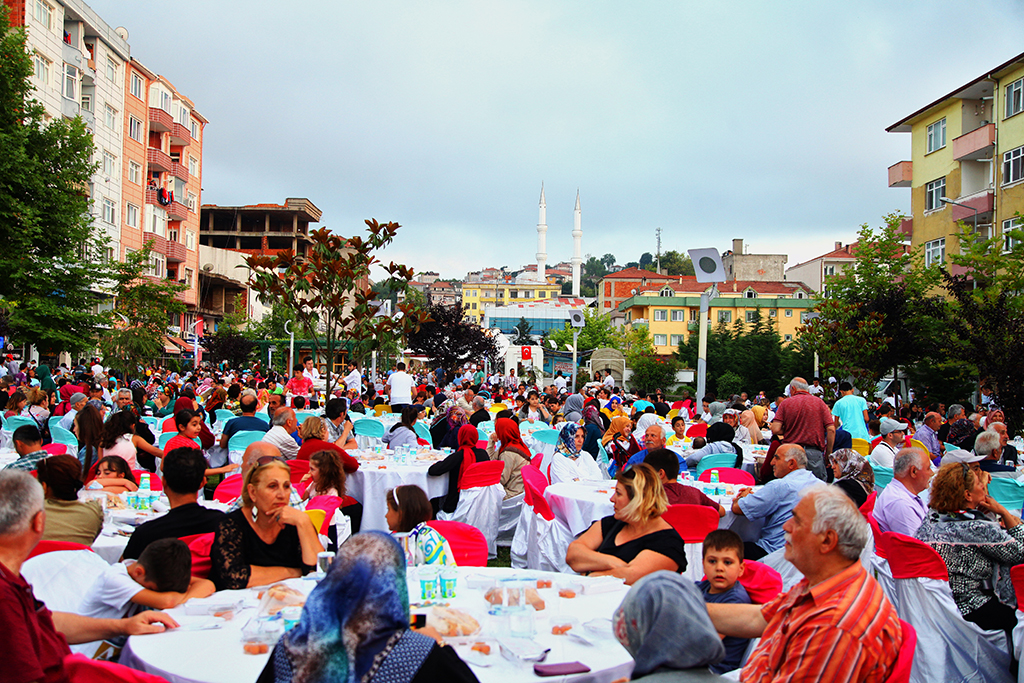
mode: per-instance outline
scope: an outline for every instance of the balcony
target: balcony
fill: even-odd
[[[913,230],[913,218],[904,218],[901,222],[899,228],[899,232],[904,235],[904,239],[909,240],[912,238]]]
[[[952,144],[954,159],[958,161],[971,160],[992,159],[995,147],[995,123],[989,123],[970,132],[953,139]]]
[[[80,114],[80,104],[76,101],[62,96],[62,103],[61,111],[65,118],[74,118]]]
[[[154,148],[147,148],[147,162],[150,171],[171,172],[173,165],[170,156],[161,150]]]
[[[172,130],[174,123],[170,114],[162,109],[153,107],[149,107],[149,116],[150,130],[156,132],[169,132]]]
[[[189,175],[187,167],[180,163],[176,162],[172,162],[170,171],[172,175],[186,183],[189,181]]]
[[[889,187],[910,187],[912,179],[912,161],[902,161],[893,165],[888,168],[888,183]]]
[[[169,220],[185,220],[188,215],[187,207],[183,204],[175,200],[170,203],[166,208]]]
[[[186,146],[190,144],[191,140],[190,133],[186,127],[178,122],[174,122],[172,126],[170,138],[170,144],[175,145]]]
[[[973,225],[975,218],[975,210],[977,210],[977,220],[979,225],[990,222],[994,205],[994,191],[986,190],[970,196],[957,198],[955,201],[965,206],[950,204],[952,221],[965,221]]]
[[[168,262],[185,262],[187,253],[184,245],[176,241],[167,240],[165,249],[162,253],[165,255]]]
[[[167,247],[167,242],[166,238],[156,233],[144,231],[142,235],[143,241],[144,244],[148,242],[152,241],[152,253],[165,254]]]

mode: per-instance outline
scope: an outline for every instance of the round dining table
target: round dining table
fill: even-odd
[[[473,636],[447,639],[482,683],[512,683],[538,680],[531,662],[502,654],[524,644],[546,653],[544,664],[582,662],[591,669],[587,674],[566,677],[559,680],[604,683],[630,678],[634,661],[612,634],[612,615],[629,590],[620,580],[609,577],[583,577],[538,571],[480,567],[462,567],[457,570],[456,596],[442,602],[467,613],[479,622],[481,631]],[[252,588],[225,592],[166,611],[181,627],[157,634],[130,637],[122,652],[121,664],[162,677],[171,683],[254,683],[266,665],[271,654],[246,654],[243,650],[243,630],[257,615],[259,590]],[[491,607],[484,597],[485,592],[507,578],[535,586],[537,580],[551,581],[551,587],[537,589],[545,609],[538,611],[528,606],[518,626],[534,633],[525,640],[509,638],[510,617],[490,613]],[[410,568],[407,578],[412,614],[428,614],[433,607],[418,600],[420,592],[416,568]],[[285,583],[307,595],[316,585],[315,578],[292,579]],[[226,605],[236,606],[229,620],[205,612],[218,611]],[[487,655],[472,649],[475,643],[484,643],[491,649]],[[572,636],[553,633],[569,624]]]
[[[374,530],[389,531],[385,517],[387,510],[385,497],[388,490],[401,485],[416,485],[425,491],[429,499],[446,495],[448,488],[448,476],[431,476],[426,473],[430,466],[444,457],[441,452],[431,451],[422,459],[417,458],[408,464],[399,464],[395,458],[384,453],[378,454],[369,449],[349,452],[361,463],[359,469],[347,476],[345,493],[363,504],[363,516],[360,530]]]

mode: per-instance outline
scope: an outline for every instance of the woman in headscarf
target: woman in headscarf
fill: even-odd
[[[436,412],[429,429],[432,443],[435,449],[440,449],[449,430],[449,423],[448,421],[449,413],[456,407],[454,403],[450,401],[441,405],[437,405],[435,397]],[[437,396],[444,395],[439,393]]]
[[[751,444],[755,445],[763,443],[764,439],[761,430],[761,424],[756,415],[754,408],[760,408],[760,406],[754,406],[753,408],[742,411],[739,417],[739,424],[745,427],[750,435]]]
[[[628,413],[622,408],[621,399],[617,396],[612,396],[605,407],[601,410],[611,421],[616,417],[628,417]]]
[[[457,434],[457,450],[443,460],[430,466],[428,470],[428,475],[435,476],[443,476],[447,474],[449,478],[448,489],[446,495],[430,500],[435,515],[442,510],[448,513],[455,513],[459,500],[459,483],[465,474],[470,465],[480,462],[489,461],[488,454],[476,446],[479,438],[478,430],[473,425],[465,424],[460,427]]]
[[[584,406],[584,398],[579,394],[571,394],[566,400],[562,410],[566,421],[578,423],[583,417],[582,413]]]
[[[734,428],[724,422],[719,421],[708,428],[706,439],[706,446],[686,455],[687,467],[696,468],[703,456],[725,453],[737,455],[733,467],[742,468],[743,451],[741,447],[733,442],[735,434]]]
[[[554,454],[549,458],[545,458],[541,468],[551,484],[568,481],[587,480],[602,480],[601,474],[596,462],[588,453],[582,450],[585,434],[583,427],[574,422],[566,422],[559,433],[559,440],[556,445]]]
[[[590,454],[597,461],[600,456],[600,450],[599,445],[604,432],[604,424],[600,416],[599,409],[591,403],[584,407],[582,412],[583,418],[583,426],[585,433],[584,443],[582,449]]]
[[[632,678],[636,679],[657,671],[703,668],[721,661],[725,656],[725,648],[708,615],[703,597],[692,581],[670,571],[659,571],[643,577],[634,584],[612,617],[614,635],[635,660]]]
[[[523,441],[521,435],[518,424],[510,418],[500,417],[495,420],[495,428],[489,439],[486,450],[490,459],[504,461],[504,467],[501,477],[501,482],[505,490],[505,500],[511,498],[524,492],[521,468],[529,464],[532,458],[530,450]]]
[[[431,637],[411,629],[404,552],[388,534],[374,531],[355,535],[342,545],[326,576],[311,592],[304,606],[300,622],[281,639],[259,679],[259,683],[351,683],[374,680],[402,683],[422,683],[442,680],[457,683],[476,682],[477,678],[451,647],[442,646]]]
[[[872,468],[866,458],[853,450],[844,448],[833,452],[830,457],[830,461],[835,479],[833,483],[844,491],[853,501],[858,508],[864,504],[874,489],[874,476]]]
[[[709,404],[708,413],[710,417],[706,420],[709,426],[722,421],[725,411],[729,406],[725,401],[717,401]]]
[[[449,448],[456,449],[458,446],[458,434],[459,430],[463,425],[468,424],[468,418],[464,409],[453,403],[447,414],[446,422],[448,429],[440,444],[441,448]]]
[[[610,425],[602,438],[602,442],[609,457],[610,462],[608,472],[613,477],[619,472],[633,455],[641,450],[640,445],[632,434],[633,426],[632,422],[628,417],[620,415],[613,418]]]
[[[48,394],[52,398],[57,391],[57,387],[52,378],[51,370],[48,365],[42,364],[36,368],[36,376],[40,383],[40,388]]]

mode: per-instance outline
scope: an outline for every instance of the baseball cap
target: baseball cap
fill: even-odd
[[[909,427],[909,423],[904,423],[888,418],[883,418],[880,423],[880,433],[884,436],[896,431],[902,431],[906,432]]]
[[[978,455],[970,451],[962,449],[948,450],[943,456],[940,462],[940,466],[944,466],[951,463],[969,463],[978,462],[985,459],[986,456]]]

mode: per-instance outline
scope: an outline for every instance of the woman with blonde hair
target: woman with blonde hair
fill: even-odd
[[[257,459],[243,479],[241,508],[227,515],[217,529],[211,549],[211,570],[209,578],[221,590],[265,585],[290,578],[300,577],[315,568],[318,553],[324,551],[309,515],[289,505],[291,492],[290,470],[282,460],[275,456],[264,456]]]
[[[661,517],[669,505],[658,474],[648,465],[641,462],[618,475],[612,499],[614,514],[595,523],[576,540],[569,545],[566,558],[567,564],[576,572],[593,575],[609,575],[624,579],[629,586],[645,575],[662,570],[682,573],[687,568],[683,541],[677,532]]]

